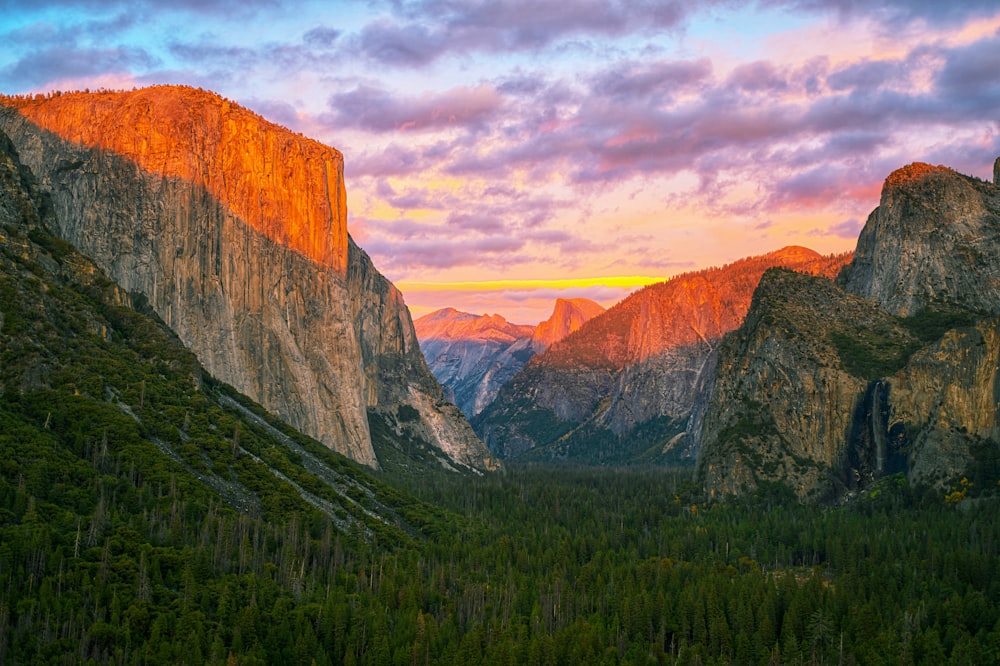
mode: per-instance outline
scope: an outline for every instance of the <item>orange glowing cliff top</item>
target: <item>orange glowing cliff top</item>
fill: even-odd
[[[277,125],[213,93],[183,86],[160,86],[125,92],[78,92],[18,97],[0,96],[0,105],[14,108],[29,121],[67,141],[120,155],[151,174],[181,179],[203,188],[244,222],[268,238],[320,264],[344,272],[347,256],[346,199],[343,176],[343,157],[339,151]]]
[[[895,189],[926,178],[932,174],[949,173],[954,173],[952,169],[941,165],[935,166],[920,162],[914,162],[893,171],[887,178],[885,186],[888,189]]]

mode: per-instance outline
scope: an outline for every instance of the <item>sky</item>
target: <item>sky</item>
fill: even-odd
[[[546,319],[556,297],[589,297],[609,307],[643,284],[796,244],[825,253],[851,250],[889,172],[915,160],[944,165],[987,180],[1000,150],[1000,4],[994,0],[701,0],[697,2],[641,0],[387,0],[383,1],[151,0],[0,0],[0,93],[185,84],[214,91],[290,128],[344,152],[350,234],[401,291],[415,318],[446,305],[475,314],[497,313],[518,324]]]

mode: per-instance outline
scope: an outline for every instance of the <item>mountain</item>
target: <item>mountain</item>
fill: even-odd
[[[88,527],[84,548],[105,541],[112,517],[100,515],[98,490],[128,496],[130,509],[153,499],[144,489],[175,486],[191,501],[213,501],[237,512],[279,522],[291,511],[315,512],[341,531],[380,532],[397,540],[417,532],[389,503],[400,499],[358,465],[291,429],[252,401],[210,375],[170,329],[157,318],[141,295],[127,293],[70,244],[49,233],[57,215],[48,196],[18,158],[12,142],[0,131],[0,377],[0,448],[5,465],[0,483],[4,495],[20,482],[19,494],[32,494],[45,516],[85,508],[99,518]]]
[[[450,393],[452,400],[470,419],[492,402],[500,388],[516,374],[532,356],[579,328],[583,323],[604,311],[599,304],[584,298],[566,299],[558,298],[551,317],[536,326],[512,324],[499,315],[474,315],[447,308],[436,311],[417,319],[414,324],[421,349],[433,374]]]
[[[717,376],[703,419],[697,467],[699,477],[714,496],[739,495],[776,481],[790,486],[802,501],[836,501],[863,491],[888,474],[901,473],[912,483],[942,489],[996,471],[1000,463],[1000,334],[997,241],[1000,237],[1000,186],[918,162],[892,173],[885,182],[879,207],[869,216],[852,261],[833,283],[779,271],[769,271],[761,281],[744,324],[725,339],[720,351]]]
[[[418,318],[414,323],[421,349],[432,372],[458,407],[471,418],[493,399],[498,389],[516,373],[533,354],[531,339],[535,327],[509,323],[501,315],[474,315],[447,308]]]
[[[53,235],[57,213],[48,195],[19,160],[12,142],[0,131],[0,499],[0,560],[11,573],[0,592],[0,663],[110,663],[148,658],[155,662],[223,663],[236,652],[242,662],[263,663],[284,658],[254,656],[261,637],[289,620],[303,595],[318,587],[324,596],[342,600],[357,591],[342,573],[354,568],[355,553],[406,547],[437,534],[447,525],[445,513],[387,485],[364,467],[296,431],[235,390],[210,375],[139,294],[128,294],[71,244]],[[281,640],[290,647],[302,632],[287,628]],[[172,649],[175,622],[185,626]]]
[[[705,395],[714,375],[715,350],[722,335],[738,326],[746,314],[754,288],[767,267],[786,266],[800,271],[833,276],[848,259],[847,255],[824,257],[803,247],[788,247],[769,254],[738,261],[726,266],[685,274],[638,291],[531,360],[525,368],[501,389],[495,401],[472,422],[491,450],[504,458],[528,457],[606,463],[690,457],[692,452],[676,445],[689,441],[684,436],[692,412],[702,409],[699,397]]]
[[[78,247],[129,293],[141,294],[212,375],[233,386],[308,435],[366,465],[379,466],[368,421],[373,418],[398,433],[405,431],[443,465],[478,468],[489,466],[489,455],[460,412],[447,402],[422,357],[402,297],[347,235],[343,156],[335,150],[291,132],[213,94],[187,87],[163,86],[128,92],[70,93],[28,97],[0,97],[0,126],[51,198],[57,235]]]
[[[546,320],[537,325],[532,336],[532,347],[536,353],[542,352],[553,344],[562,340],[580,328],[583,324],[606,311],[604,307],[593,301],[583,298],[575,298],[571,299],[557,298],[552,315]]]

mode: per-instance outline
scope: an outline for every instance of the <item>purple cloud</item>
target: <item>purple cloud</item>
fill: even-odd
[[[354,42],[351,49],[376,62],[395,66],[416,67],[426,65],[447,51],[450,43],[448,36],[440,31],[432,31],[423,25],[417,24],[401,25],[386,19],[380,19],[364,27]]]
[[[11,65],[2,70],[4,80],[10,84],[30,87],[54,80],[98,76],[109,72],[119,72],[133,70],[145,70],[157,65],[159,61],[142,48],[122,46],[104,49],[56,47],[30,52]]]
[[[323,26],[318,26],[306,32],[303,36],[303,42],[310,47],[323,48],[329,48],[337,41],[341,34],[341,31],[331,28]]]
[[[827,229],[826,234],[849,239],[857,239],[864,225],[865,224],[854,218],[850,218],[839,223],[832,225]]]
[[[695,60],[673,61],[659,61],[651,63],[629,62],[622,63],[601,73],[592,80],[590,87],[595,94],[615,98],[635,99],[642,97],[653,100],[671,96],[676,92],[694,89],[705,82],[712,73],[712,63],[707,57]]]
[[[448,127],[471,128],[489,121],[500,111],[503,104],[503,97],[490,85],[482,84],[475,87],[458,87],[439,93],[427,93],[418,97],[407,98],[394,96],[385,90],[362,85],[349,92],[336,94],[329,99],[330,113],[323,118],[325,123],[334,126],[355,127],[372,131],[416,131],[440,129]]]
[[[779,93],[788,89],[789,85],[786,79],[770,61],[757,61],[752,63],[738,66],[734,68],[728,79],[728,84],[734,88],[745,92],[758,93]]]

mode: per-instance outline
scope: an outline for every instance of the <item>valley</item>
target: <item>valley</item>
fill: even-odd
[[[340,207],[339,152],[290,133],[205,91],[167,86],[129,93],[83,93],[0,101],[0,663],[370,664],[973,664],[994,662],[1000,640],[1000,454],[998,443],[997,235],[1000,231],[1000,160],[995,183],[916,163],[891,173],[853,253],[824,255],[796,245],[647,286],[607,309],[581,298],[555,301],[550,318],[537,328],[449,309],[412,321],[401,294],[348,235]],[[289,165],[282,181],[256,167],[279,160]],[[275,152],[243,163],[249,144]],[[78,131],[81,113],[104,119]]]

